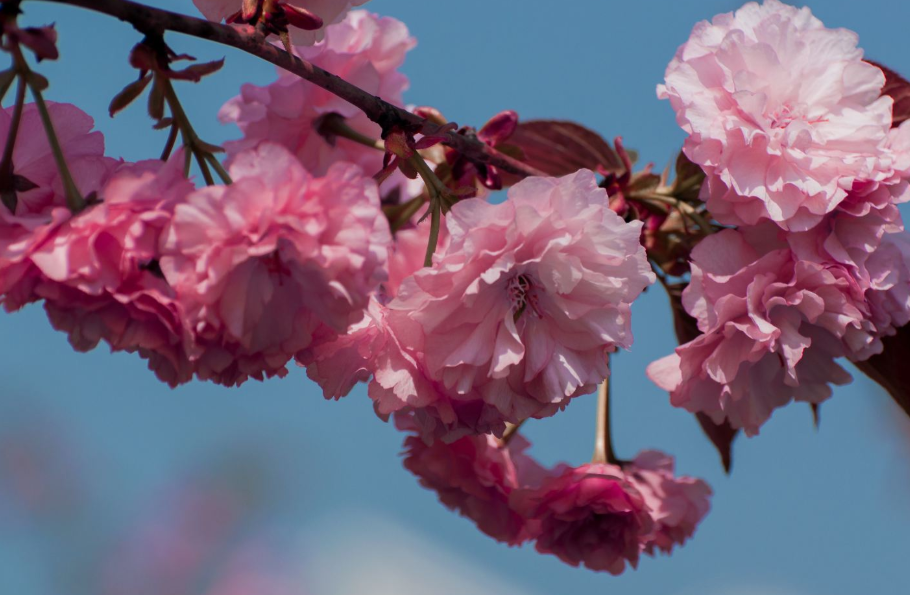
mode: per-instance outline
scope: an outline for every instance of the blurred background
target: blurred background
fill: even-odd
[[[580,593],[608,589],[630,595],[839,595],[905,593],[910,537],[910,424],[882,390],[861,375],[822,406],[818,431],[807,405],[778,410],[758,437],[735,442],[733,474],[724,476],[717,456],[691,416],[668,405],[668,396],[644,378],[645,365],[676,346],[666,297],[655,287],[634,306],[635,347],[615,358],[614,389],[617,454],[627,459],[643,448],[659,448],[677,456],[678,472],[708,479],[715,491],[712,512],[690,542],[671,557],[643,558],[638,569],[616,577],[569,567],[528,547],[511,549],[484,536],[468,521],[448,511],[400,465],[402,435],[376,418],[362,386],[340,402],[327,402],[300,369],[286,378],[229,389],[196,382],[173,390],[158,382],[137,357],[98,350],[79,355],[50,327],[39,304],[0,318],[0,595],[153,595],[516,594]],[[407,102],[434,105],[458,123],[480,125],[501,109],[516,109],[522,117],[574,119],[611,138],[618,135],[661,169],[684,140],[668,104],[654,97],[665,67],[696,21],[739,7],[739,2],[704,0],[698,2],[578,0],[563,2],[371,0],[366,8],[404,21],[420,42],[403,67],[412,80]],[[111,155],[133,160],[158,155],[165,133],[152,131],[140,102],[110,120],[106,104],[133,77],[126,54],[140,36],[126,24],[81,10],[28,0],[23,24],[57,23],[62,58],[38,68],[51,82],[48,98],[74,103],[95,117]],[[215,143],[237,136],[237,130],[217,124],[216,110],[246,82],[269,83],[274,68],[240,52],[170,34],[171,47],[206,60],[227,57],[226,69],[195,86],[183,83],[178,91],[201,138]],[[855,29],[868,56],[910,76],[910,3],[819,0],[811,7],[827,26]],[[594,396],[579,398],[557,417],[525,424],[534,455],[546,463],[588,461],[593,446]],[[150,4],[196,15],[190,0],[158,0]]]

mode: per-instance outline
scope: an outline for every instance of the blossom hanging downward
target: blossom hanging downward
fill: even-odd
[[[3,191],[4,200],[0,207],[0,301],[7,310],[14,310],[39,298],[33,291],[42,276],[29,259],[39,246],[73,215],[67,206],[63,184],[35,104],[25,104],[11,156],[11,170],[0,174],[0,187]],[[90,116],[73,105],[47,102],[48,111],[64,155],[71,168],[75,183],[84,195],[99,192],[118,165],[117,160],[104,156],[104,138],[100,132],[92,130],[94,122]],[[8,139],[14,107],[0,110],[0,138]]]
[[[422,486],[437,492],[440,500],[447,507],[474,521],[480,530],[497,540],[513,545],[521,544],[536,532],[533,521],[529,524],[528,520],[510,506],[509,497],[516,490],[526,488],[542,480],[547,472],[523,452],[531,445],[523,437],[514,435],[507,446],[491,435],[467,436],[448,444],[438,440],[429,446],[417,434],[406,437],[404,466],[419,478]],[[402,429],[417,429],[408,417],[400,417],[395,420]]]
[[[833,360],[839,357],[870,349],[877,338],[862,288],[845,267],[800,260],[785,246],[774,246],[765,228],[740,231],[727,230],[703,239],[692,253],[692,280],[683,294],[683,305],[697,320],[703,335],[677,348],[676,353],[650,365],[647,374],[661,387],[671,392],[671,402],[690,411],[706,413],[719,423],[725,420],[752,435],[769,417],[772,411],[793,399],[817,404],[831,396],[830,384],[841,385],[850,381],[850,375]]]
[[[389,237],[388,225],[380,210],[376,184],[353,165],[338,164],[330,168],[324,178],[312,177],[288,151],[275,144],[262,144],[258,149],[237,155],[229,171],[235,183],[230,186],[211,186],[197,191],[175,209],[173,220],[164,238],[160,270],[179,296],[190,338],[186,347],[200,377],[231,385],[252,377],[284,375],[286,362],[298,351],[309,346],[314,333],[325,327],[331,332],[342,332],[361,317],[369,296],[384,279]]]
[[[668,67],[665,84],[658,87],[658,96],[670,99],[681,127],[689,134],[683,149],[690,160],[703,167],[708,176],[702,191],[712,215],[722,223],[741,225],[771,219],[784,229],[799,231],[813,227],[845,198],[855,180],[878,180],[887,175],[891,160],[884,147],[891,123],[891,98],[879,96],[886,79],[880,69],[863,61],[856,34],[844,29],[828,29],[805,8],[797,9],[774,0],[766,0],[761,6],[750,2],[737,11],[697,24]]]
[[[374,175],[382,169],[382,152],[339,136],[329,139],[319,132],[322,119],[333,114],[343,117],[346,125],[362,135],[377,139],[381,136],[381,129],[360,110],[343,99],[284,70],[280,70],[277,81],[263,87],[246,84],[242,86],[240,95],[227,102],[219,111],[219,119],[225,123],[235,123],[243,134],[243,139],[226,143],[229,154],[254,147],[263,142],[273,142],[283,145],[296,155],[306,169],[315,175],[323,175],[332,164],[340,160],[358,164],[367,175]],[[302,57],[355,85],[396,105],[403,105],[402,94],[408,85],[408,78],[398,71],[407,52],[417,44],[404,24],[392,18],[376,16],[365,11],[353,11],[341,22],[327,27],[325,40],[311,47],[296,49]]]

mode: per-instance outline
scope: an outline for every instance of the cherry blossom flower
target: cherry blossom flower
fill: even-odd
[[[436,492],[443,504],[475,522],[480,530],[497,540],[514,546],[526,541],[534,530],[523,516],[510,507],[509,496],[516,489],[528,487],[546,475],[545,470],[523,452],[531,445],[520,435],[513,436],[507,446],[503,446],[500,440],[490,435],[466,436],[448,444],[438,439],[428,446],[417,434],[406,437],[404,466],[419,478],[421,485]]]
[[[609,209],[605,190],[598,188],[593,172],[584,170],[562,178],[529,178],[511,188],[506,202],[494,206],[476,198],[459,202],[445,218],[450,239],[444,251],[436,253],[432,267],[421,269],[402,283],[397,297],[389,305],[391,326],[409,349],[423,359],[422,366],[427,377],[442,385],[456,402],[481,398],[507,420],[515,422],[530,416],[549,416],[575,396],[588,393],[608,374],[604,356],[615,348],[631,346],[629,305],[654,278],[639,240],[640,223],[626,223]]]
[[[433,267],[421,268],[399,283],[396,297],[387,304],[374,299],[365,317],[343,337],[333,338],[297,355],[298,360],[323,387],[326,397],[342,397],[356,382],[373,376],[368,391],[380,416],[409,411],[425,437],[435,435],[450,441],[469,434],[502,432],[507,422],[552,415],[574,397],[591,392],[608,373],[605,355],[619,346],[631,346],[629,304],[654,279],[639,241],[641,224],[623,222],[608,206],[605,190],[598,188],[592,171],[584,171],[562,178],[530,178],[512,187],[507,201],[495,206],[478,199],[462,200],[447,214],[448,243],[435,255]]]
[[[370,294],[383,281],[390,237],[387,223],[380,210],[376,184],[352,164],[336,164],[322,177],[313,177],[281,146],[267,143],[236,156],[230,169],[234,183],[229,186],[213,186],[196,191],[175,208],[173,219],[164,236],[160,265],[167,282],[177,291],[192,340],[186,345],[199,377],[230,385],[242,383],[247,377],[286,375],[285,365],[296,352],[307,347],[322,324],[339,333],[361,318]]]
[[[759,230],[726,230],[703,239],[692,253],[692,280],[683,294],[683,306],[697,319],[702,335],[676,349],[676,353],[650,365],[647,374],[661,387],[671,392],[671,403],[694,412],[706,412],[717,424],[726,419],[735,428],[744,428],[748,435],[756,434],[773,410],[793,399],[817,404],[831,396],[830,384],[846,384],[851,378],[833,359],[855,353],[874,352],[877,335],[865,298],[865,290],[845,268],[800,260],[786,247],[760,245],[769,238]],[[753,238],[746,235],[748,231],[757,232]]]
[[[638,454],[632,462],[624,466],[623,470],[629,482],[637,488],[644,498],[654,522],[653,534],[643,542],[643,552],[653,555],[657,549],[669,554],[674,545],[683,545],[694,533],[697,526],[710,510],[711,488],[702,480],[686,476],[678,477],[674,476],[674,463],[673,458],[659,451],[645,451]]]
[[[333,137],[331,143],[319,130],[323,117],[335,114],[344,117],[346,125],[366,136],[378,139],[381,134],[380,127],[368,119],[362,111],[332,93],[285,71],[279,71],[279,79],[264,88],[246,83],[241,89],[241,94],[225,104],[219,114],[220,121],[236,123],[245,136],[240,140],[227,143],[228,152],[236,152],[268,141],[282,144],[295,154],[313,175],[323,175],[332,164],[340,160],[357,164],[370,176],[382,170],[382,152],[341,137]],[[398,71],[407,53],[416,43],[403,23],[388,17],[379,17],[364,11],[353,11],[341,22],[327,28],[325,40],[312,47],[296,49],[302,57],[358,86],[368,92],[396,105],[402,105],[402,94],[409,84],[407,78]]]
[[[32,254],[31,260],[43,279],[34,290],[37,296],[44,298],[46,311],[54,327],[67,333],[74,348],[87,352],[103,340],[113,349],[139,353],[162,380],[172,385],[189,380],[193,370],[184,353],[181,311],[174,291],[165,280],[159,268],[159,243],[176,204],[182,202],[195,188],[183,177],[183,152],[177,152],[168,163],[153,160],[122,166],[101,191],[101,201],[67,221]]]
[[[805,8],[797,9],[774,0],[767,0],[761,5],[750,2],[737,11],[697,24],[668,67],[665,84],[658,87],[658,96],[669,99],[682,128],[689,134],[684,147],[685,154],[704,169],[708,177],[702,193],[713,216],[721,223],[739,225],[770,219],[786,230],[800,231],[810,229],[844,200],[856,179],[878,181],[890,175],[891,159],[885,147],[891,123],[891,98],[879,96],[885,80],[882,70],[863,61],[856,34],[843,29],[828,29]]]
[[[628,479],[620,467],[607,464],[588,464],[577,467],[562,466],[558,473],[546,478],[538,489],[513,491],[512,506],[537,523],[536,548],[539,552],[554,554],[562,561],[573,566],[583,565],[593,570],[605,571],[617,576],[623,572],[627,563],[636,568],[644,542],[652,532],[654,523],[644,496]]]
[[[0,300],[7,310],[14,310],[36,299],[33,290],[40,277],[30,260],[30,255],[72,215],[67,206],[62,182],[37,109],[34,104],[26,104],[23,109],[12,156],[14,186],[18,186],[15,213],[11,213],[6,206],[0,205]],[[100,132],[92,130],[94,122],[90,116],[73,105],[47,101],[48,110],[64,155],[69,163],[75,183],[84,195],[99,191],[119,163],[115,160],[104,156],[104,138]],[[13,108],[0,109],[0,137],[5,138],[9,135]]]

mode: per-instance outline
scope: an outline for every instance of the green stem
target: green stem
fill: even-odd
[[[595,447],[591,462],[603,464],[621,464],[615,455],[611,435],[610,402],[609,376],[599,385],[596,419],[596,426]],[[609,366],[609,354],[607,361]]]
[[[224,183],[228,185],[232,183],[232,179],[228,173],[224,168],[218,159],[211,153],[207,153],[206,158],[215,170]]]
[[[45,129],[48,140],[63,183],[67,206],[72,213],[77,213],[84,209],[86,204],[75,183],[68,168],[62,149],[57,138],[49,112],[40,90],[35,85],[30,84],[35,103]]]
[[[199,138],[192,126],[178,98],[170,81],[166,77],[161,77],[161,84],[176,128],[179,128],[186,153],[184,172],[185,177],[189,177],[190,167],[193,158],[195,158],[204,179],[207,185],[214,185],[215,181],[207,163],[211,163],[225,183],[230,183],[230,178],[208,149],[201,147]]]
[[[12,213],[16,213],[17,199],[13,174],[13,152],[23,111],[26,88],[24,77],[20,76],[17,88],[16,99],[0,166],[0,180],[2,180],[2,201]]]
[[[205,157],[201,155],[199,151],[194,151],[194,155],[198,165],[201,171],[203,178],[207,185],[211,186],[215,184],[214,179],[207,165]]]
[[[433,256],[437,247],[441,222],[441,205],[437,198],[431,198],[430,204],[431,214],[431,222],[430,233],[424,263],[424,267],[431,267],[433,263]]]
[[[170,128],[167,140],[162,152],[160,159],[162,161],[166,161],[168,160],[175,145],[178,133],[178,126],[174,122]]]
[[[369,137],[359,132],[348,126],[344,118],[335,113],[324,116],[319,127],[321,132],[333,134],[370,148],[385,152],[385,145],[383,141]]]

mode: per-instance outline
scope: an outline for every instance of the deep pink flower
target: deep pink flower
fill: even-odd
[[[230,385],[242,383],[248,376],[259,377],[286,374],[285,365],[297,351],[307,348],[322,324],[339,333],[361,318],[370,294],[384,279],[390,235],[387,222],[381,211],[375,183],[355,166],[341,163],[330,168],[325,177],[312,177],[287,150],[278,145],[265,143],[256,149],[236,155],[230,170],[234,183],[229,186],[213,186],[196,191],[175,209],[174,217],[164,237],[160,265],[166,279],[178,294],[192,341],[186,345],[199,377]]]
[[[723,223],[745,225],[769,218],[783,228],[796,231],[810,229],[844,200],[856,179],[878,181],[890,175],[892,157],[885,147],[891,123],[891,98],[879,96],[885,81],[882,70],[863,61],[856,34],[844,29],[828,29],[805,8],[797,9],[774,0],[767,0],[761,5],[750,2],[737,11],[698,23],[667,68],[665,84],[658,87],[658,96],[670,99],[679,124],[689,135],[683,148],[689,159],[703,167],[709,177],[702,189],[712,215]]]
[[[42,277],[35,290],[36,295],[45,299],[45,308],[54,327],[67,333],[74,348],[80,351],[92,350],[102,340],[118,351],[138,352],[161,379],[172,385],[190,380],[192,368],[185,355],[180,307],[175,293],[165,280],[159,268],[159,242],[176,204],[182,202],[195,187],[182,176],[183,152],[177,152],[167,164],[154,160],[123,166],[101,190],[101,201],[67,221],[32,254],[31,260]]]
[[[507,201],[495,206],[478,199],[459,201],[446,216],[449,244],[434,257],[433,267],[421,269],[402,283],[397,298],[390,303],[389,323],[397,337],[413,353],[425,375],[443,387],[451,400],[466,403],[480,398],[506,420],[516,422],[531,416],[551,415],[576,395],[588,393],[607,375],[606,354],[616,348],[631,346],[629,305],[654,278],[639,241],[640,223],[624,223],[607,205],[606,192],[598,187],[593,173],[585,170],[562,178],[529,178],[511,188]]]
[[[380,127],[368,119],[361,110],[333,94],[288,72],[279,71],[279,79],[264,88],[245,83],[241,89],[241,94],[225,104],[219,114],[220,121],[237,123],[243,133],[243,139],[227,143],[229,153],[253,147],[262,142],[276,142],[288,148],[300,159],[306,169],[315,175],[323,175],[334,162],[345,161],[357,164],[370,176],[382,170],[383,153],[345,138],[336,138],[330,143],[317,129],[323,116],[337,114],[344,117],[347,125],[364,135],[378,139],[381,134]],[[302,57],[360,87],[368,92],[396,105],[402,105],[402,94],[409,84],[407,78],[398,71],[407,53],[416,43],[403,23],[388,17],[379,17],[364,11],[353,11],[341,22],[327,28],[325,40],[310,48],[296,48]]]
[[[865,298],[865,291],[845,267],[799,260],[788,248],[773,245],[774,240],[758,229],[754,237],[747,237],[743,231],[726,230],[703,239],[692,253],[692,280],[683,294],[683,306],[697,319],[702,335],[676,349],[676,353],[650,365],[647,373],[657,384],[671,392],[671,404],[710,415],[715,422],[727,421],[753,435],[774,410],[793,399],[817,404],[831,395],[830,385],[850,382],[850,375],[833,360],[838,357],[875,350],[878,339]]]
[[[622,469],[614,465],[602,464],[588,464],[578,467],[563,466],[560,474],[548,477],[538,489],[514,491],[512,495],[512,506],[539,524],[536,536],[536,548],[539,552],[554,554],[566,563],[575,566],[582,564],[593,570],[606,571],[617,576],[623,572],[627,562],[636,568],[643,542],[652,532],[654,524],[644,497],[627,479]]]
[[[708,484],[699,479],[684,476],[678,477],[674,475],[674,462],[672,457],[658,451],[643,451],[629,464],[625,465],[623,469],[627,478],[641,493],[654,521],[653,534],[643,542],[643,551],[652,555],[658,550],[669,553],[675,545],[683,545],[694,533],[697,526],[710,510],[710,498],[712,491]]]
[[[283,0],[282,5],[288,6],[284,10],[291,25],[288,29],[293,44],[303,46],[311,45],[323,39],[327,28],[332,24],[340,21],[351,8],[364,4],[369,0]],[[256,6],[258,2],[245,0],[192,0],[202,14],[211,21],[220,22],[240,12],[246,12],[249,5]],[[303,9],[304,15],[310,13],[321,19],[323,26],[315,29],[308,23],[298,23],[295,17],[296,9]]]
[[[404,466],[419,478],[421,485],[436,492],[443,504],[475,522],[480,530],[497,540],[514,546],[526,541],[534,531],[523,516],[509,505],[509,496],[514,490],[527,487],[545,475],[545,471],[532,459],[523,453],[530,445],[522,436],[513,436],[507,447],[502,446],[500,440],[490,435],[466,436],[448,444],[438,439],[428,446],[417,434],[406,437]]]
[[[29,255],[73,215],[67,207],[60,176],[38,112],[34,104],[26,104],[23,110],[15,146],[12,155],[13,175],[27,182],[26,186],[32,189],[17,192],[16,212],[11,214],[5,205],[0,205],[0,300],[7,310],[14,310],[37,298],[32,291],[39,275],[29,259]],[[116,160],[104,156],[104,139],[100,132],[92,130],[94,122],[90,116],[73,105],[47,102],[49,112],[61,146],[76,184],[83,195],[99,191],[118,164]],[[13,108],[0,109],[0,137],[4,138],[8,136]]]

